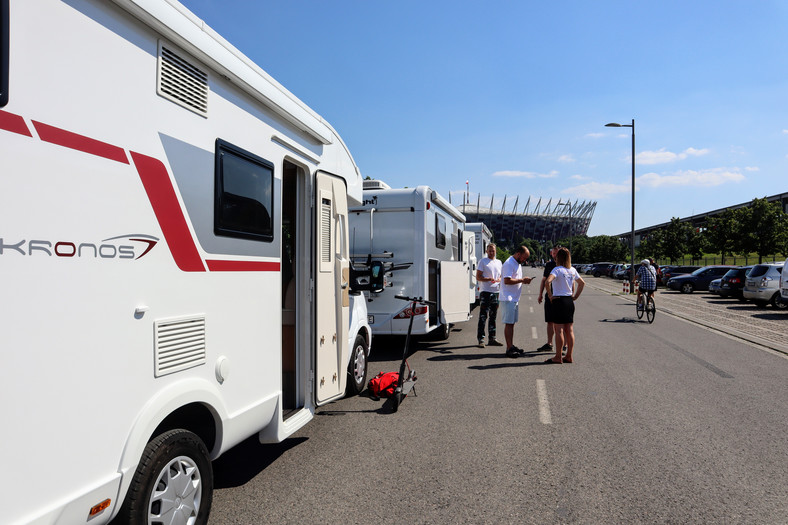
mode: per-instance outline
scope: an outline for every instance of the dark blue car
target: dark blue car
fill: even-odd
[[[681,275],[668,279],[667,286],[669,289],[678,290],[684,293],[691,293],[696,290],[703,291],[707,291],[711,281],[720,278],[733,268],[733,266],[719,266],[715,265],[702,267],[689,274]]]

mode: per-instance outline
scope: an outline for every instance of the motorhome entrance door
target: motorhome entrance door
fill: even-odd
[[[349,321],[349,261],[347,231],[348,219],[346,187],[343,180],[319,171],[316,176],[315,229],[315,288],[314,315],[316,320],[315,343],[315,400],[318,405],[326,403],[343,395],[347,379],[343,364],[347,361],[348,349],[347,337]]]

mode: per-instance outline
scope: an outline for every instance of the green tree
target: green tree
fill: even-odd
[[[691,225],[681,222],[679,218],[673,217],[670,222],[663,230],[664,233],[663,244],[665,256],[673,263],[685,255],[688,251],[688,239],[692,229]]]
[[[647,238],[643,239],[636,251],[638,260],[642,260],[644,258],[652,257],[656,259],[664,258],[667,255],[665,254],[664,239],[665,235],[663,229],[652,231]]]
[[[589,253],[591,260],[596,262],[603,261],[607,261],[614,262],[626,260],[628,252],[628,246],[614,237],[603,235],[592,237],[590,245]]]
[[[740,243],[739,249],[741,254],[757,253],[759,258],[759,264],[762,260],[764,255],[775,254],[784,242],[786,223],[786,216],[778,202],[769,203],[766,198],[755,198],[748,207],[737,210],[740,226],[740,230],[738,238]]]
[[[737,240],[739,237],[739,223],[737,219],[736,214],[733,210],[729,209],[715,217],[710,217],[707,222],[707,226],[704,234],[708,248],[713,252],[719,253],[721,257],[721,263],[725,265],[726,256],[736,252]]]
[[[698,260],[702,258],[706,248],[707,244],[704,236],[700,229],[695,227],[688,223],[684,223],[690,227],[686,228],[687,244],[687,252],[691,255],[694,260]]]

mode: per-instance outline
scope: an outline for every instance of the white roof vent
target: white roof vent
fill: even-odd
[[[390,189],[390,186],[384,182],[379,180],[363,180],[363,190],[375,190]]]
[[[188,61],[171,47],[159,41],[157,93],[173,102],[202,116],[207,117],[208,111],[208,75],[198,67]]]

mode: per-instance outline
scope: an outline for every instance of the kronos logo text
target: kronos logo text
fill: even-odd
[[[29,240],[9,241],[5,238],[0,238],[0,256],[4,256],[16,254],[24,256],[50,256],[69,258],[73,257],[88,258],[117,259],[138,259],[146,255],[155,247],[159,240],[156,236],[129,234],[105,239],[98,243],[63,241],[37,240]]]

